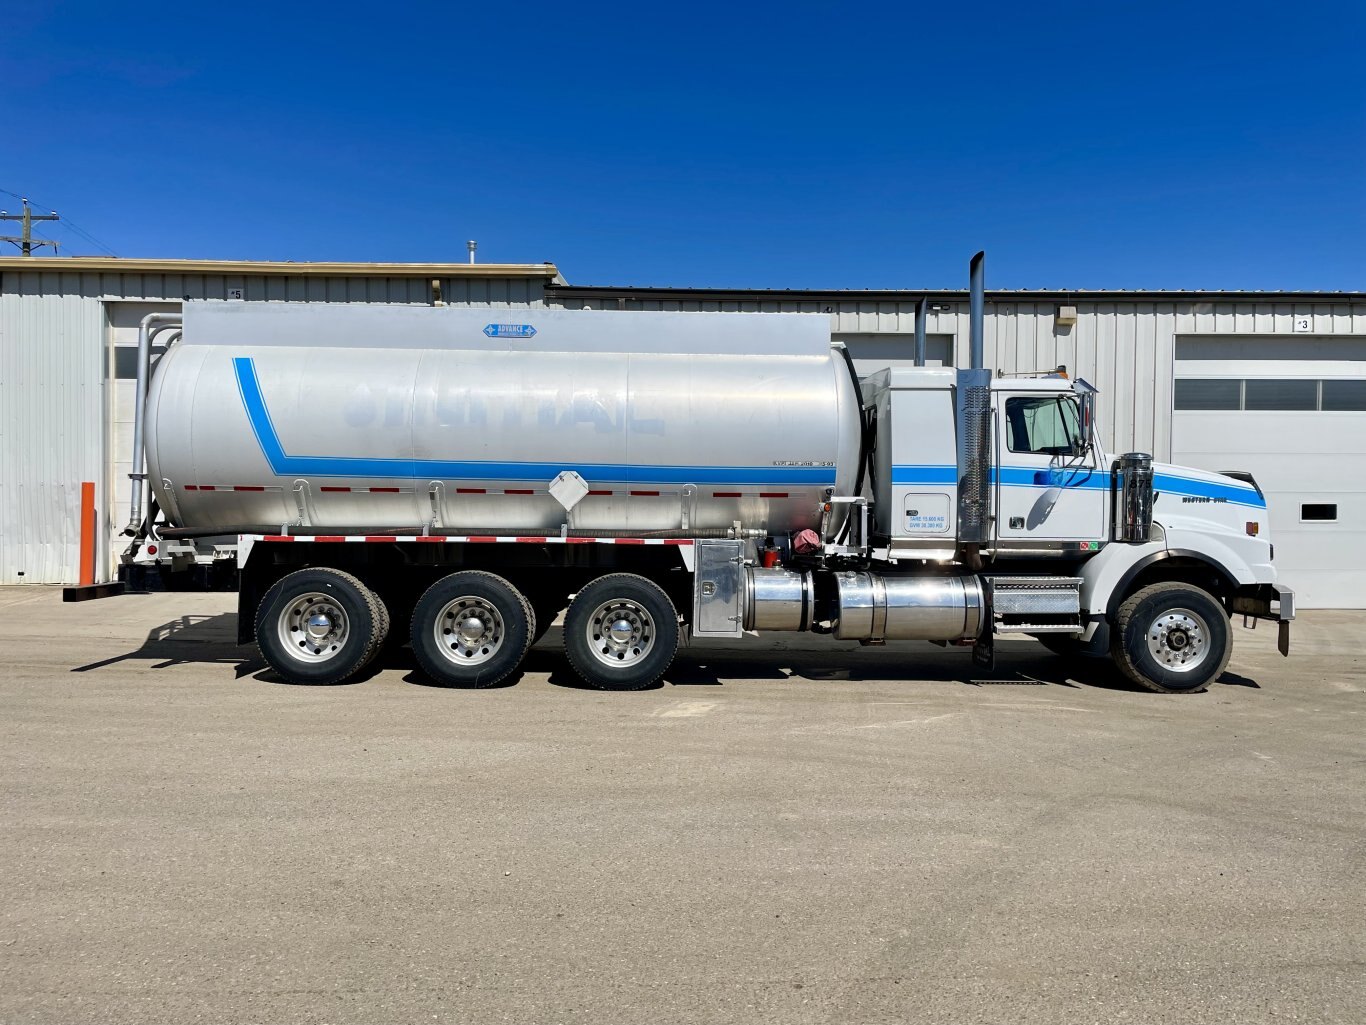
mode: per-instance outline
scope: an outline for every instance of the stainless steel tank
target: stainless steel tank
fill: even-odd
[[[830,351],[827,317],[817,315],[609,312],[244,303],[186,303],[183,338],[159,361],[149,393],[145,427],[149,477],[168,519],[183,527],[227,533],[297,523],[313,528],[484,530],[541,534],[560,530],[683,531],[743,527],[784,532],[817,525],[825,489],[847,494],[854,485],[860,419],[846,365]],[[569,474],[569,509],[549,491],[554,478]]]

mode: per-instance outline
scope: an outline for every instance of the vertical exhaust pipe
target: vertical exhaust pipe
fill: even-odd
[[[923,368],[926,364],[926,324],[928,308],[928,297],[922,296],[917,302],[915,314],[915,332],[914,365]]]
[[[982,567],[980,548],[991,541],[993,524],[990,497],[992,466],[991,372],[984,367],[984,252],[978,252],[970,262],[970,305],[969,368],[957,371],[956,414],[958,489],[957,536],[962,548],[962,560],[971,571],[978,572]]]
[[[984,369],[984,268],[985,256],[984,251],[979,251],[972,259],[970,265],[970,314],[969,337],[969,368],[976,370]]]

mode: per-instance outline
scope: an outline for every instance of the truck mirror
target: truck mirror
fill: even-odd
[[[1075,386],[1080,400],[1079,406],[1081,441],[1081,449],[1083,454],[1090,451],[1093,445],[1094,432],[1096,427],[1096,409],[1097,391],[1084,380],[1078,379]]]

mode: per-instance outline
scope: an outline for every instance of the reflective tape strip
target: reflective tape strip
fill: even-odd
[[[605,544],[673,546],[693,546],[694,539],[664,538],[610,538],[542,536],[437,535],[239,535],[245,541],[325,542],[390,543],[510,543],[533,544]]]

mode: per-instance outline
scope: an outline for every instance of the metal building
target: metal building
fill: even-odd
[[[0,260],[0,582],[73,582],[77,576],[79,482],[95,481],[101,524],[97,565],[103,579],[111,575],[128,511],[126,477],[131,457],[132,382],[137,325],[148,312],[175,311],[183,300],[432,304],[514,307],[811,312],[830,316],[832,332],[866,369],[912,362],[914,309],[922,295],[929,299],[929,362],[966,365],[968,306],[966,292],[713,290],[569,286],[551,264],[326,264],[14,257]],[[1212,469],[1250,470],[1269,494],[1279,564],[1305,607],[1366,607],[1366,316],[1366,293],[1124,292],[1021,292],[988,293],[986,352],[988,365],[1006,374],[1065,367],[1101,388],[1105,446],[1112,452],[1147,451],[1162,459]]]
[[[987,293],[986,365],[1006,375],[1064,367],[1100,388],[1104,444],[1109,452],[1146,451],[1163,460],[1209,469],[1251,471],[1269,498],[1278,564],[1304,607],[1366,608],[1366,293],[1004,291]],[[804,311],[830,315],[833,338],[845,342],[861,369],[913,363],[915,305],[922,295],[929,299],[927,362],[967,366],[968,305],[966,292],[870,291],[795,291],[579,287],[556,284],[547,289],[547,302],[569,309]]]
[[[544,305],[544,288],[559,278],[553,264],[310,264],[262,262],[13,257],[0,260],[0,583],[70,583],[78,578],[80,485],[94,481],[99,523],[96,557],[98,579],[110,579],[121,543],[117,535],[130,514],[127,474],[131,466],[133,393],[138,325],[146,313],[178,311],[184,300],[431,304],[501,307]]]

